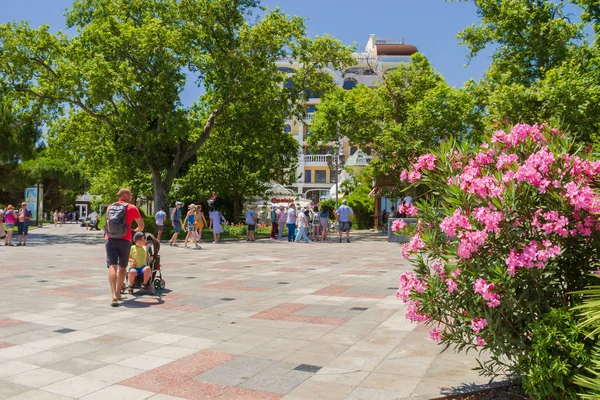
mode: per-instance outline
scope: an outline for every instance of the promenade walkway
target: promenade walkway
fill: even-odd
[[[186,250],[164,246],[161,251],[166,288],[160,296],[130,296],[119,308],[111,308],[102,235],[70,224],[61,228],[47,227],[33,231],[27,247],[0,247],[0,399],[151,399],[155,400],[196,399],[346,399],[351,400],[428,399],[472,389],[488,381],[470,369],[476,365],[473,354],[440,353],[441,348],[428,338],[428,329],[405,321],[405,307],[395,296],[399,274],[410,267],[400,256],[398,245],[388,243],[375,235],[364,234],[352,243],[296,244],[267,241],[205,244],[203,250]]]

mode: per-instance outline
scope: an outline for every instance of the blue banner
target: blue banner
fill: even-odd
[[[35,186],[34,188],[26,188],[25,193],[25,201],[27,205],[27,207],[32,213],[32,220],[38,221],[37,214],[38,194],[38,190]]]

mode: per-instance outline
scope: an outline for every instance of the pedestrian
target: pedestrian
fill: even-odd
[[[310,207],[306,207],[308,208],[303,208],[307,223],[306,226],[305,231],[306,229],[306,235],[310,237],[311,233],[310,234],[311,222],[310,224],[311,218],[311,214]]]
[[[195,248],[198,248],[196,233],[195,219],[196,213],[196,205],[191,203],[188,207],[188,211],[185,218],[186,224],[186,237],[184,243],[184,249],[188,249],[187,244],[191,236],[193,237]]]
[[[222,224],[226,222],[224,218],[219,211],[216,210],[214,206],[210,206],[209,209],[210,227],[208,228],[213,230],[214,241],[212,242],[215,244],[219,243],[220,236],[223,230]]]
[[[277,240],[278,232],[278,212],[277,214],[278,208],[274,205],[273,205],[271,210],[270,215],[271,224],[272,228],[270,236],[270,240]]]
[[[350,233],[351,221],[354,217],[354,213],[352,209],[347,205],[347,200],[344,199],[341,206],[336,210],[336,217],[338,221],[339,225],[339,238],[340,244],[342,241],[342,233],[346,231],[347,243],[350,243],[349,234]]]
[[[164,207],[160,207],[160,209],[155,215],[155,221],[157,228],[157,239],[160,243],[161,236],[164,229],[164,223],[167,217],[165,210],[164,212]]]
[[[284,206],[282,204],[277,210],[278,235],[278,238],[280,241],[284,239],[282,237],[284,232],[287,216],[287,215],[284,210]]]
[[[322,242],[327,242],[327,237],[329,226],[330,215],[329,208],[327,205],[323,205],[319,214],[321,225],[321,232],[322,236],[321,238]]]
[[[14,231],[14,227],[16,223],[16,215],[13,207],[10,203],[7,207],[4,217],[5,221],[6,229],[7,230],[6,235],[5,246],[12,246],[12,238]]]
[[[312,240],[315,241],[320,241],[321,237],[321,229],[320,231],[321,225],[321,220],[318,206],[316,204],[313,208],[312,224],[313,230],[313,236]]]
[[[198,242],[202,242],[202,237],[203,229],[207,224],[207,222],[204,214],[202,210],[202,206],[197,204],[196,209],[196,213],[195,224],[197,232],[197,240]]]
[[[0,239],[4,238],[5,237],[4,224],[4,218],[5,212],[1,207],[0,209]]]
[[[258,217],[255,211],[255,207],[254,205],[250,205],[248,210],[246,214],[245,220],[247,227],[247,234],[246,241],[255,241],[255,234],[256,224]]]
[[[18,210],[17,216],[18,238],[18,242],[17,246],[26,246],[28,235],[28,231],[29,223],[32,218],[32,212],[27,208],[27,204],[23,201],[21,204],[21,209]]]
[[[144,222],[138,209],[135,205],[131,204],[132,198],[131,190],[123,188],[118,191],[118,201],[108,206],[106,211],[105,236],[105,245],[107,257],[108,277],[112,297],[111,302],[111,307],[118,307],[119,301],[123,299],[120,292],[124,282],[131,248],[132,236],[131,225],[135,221],[137,225],[135,232],[142,232],[144,228]]]
[[[62,227],[64,220],[64,214],[61,208],[58,215],[59,217],[59,227]]]
[[[296,235],[295,242],[299,242],[304,239],[305,243],[310,243],[310,241],[307,234],[308,220],[305,213],[306,209],[302,208],[300,213],[298,213],[297,221],[298,223],[298,231]]]
[[[56,228],[59,218],[58,209],[55,209],[53,215],[53,219],[54,225]]]
[[[388,228],[388,224],[389,218],[387,210],[383,210],[381,217],[382,229],[382,234],[387,234]]]
[[[288,233],[288,242],[292,242],[295,238],[296,230],[296,218],[297,220],[296,211],[296,207],[294,203],[291,203],[287,212],[286,225],[287,223]]]
[[[181,210],[182,202],[177,201],[175,207],[171,213],[171,222],[174,229],[174,233],[172,237],[169,242],[170,246],[178,247],[177,242],[178,235],[181,229]]]

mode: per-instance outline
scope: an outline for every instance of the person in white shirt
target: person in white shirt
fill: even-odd
[[[160,242],[161,237],[164,227],[164,221],[166,220],[167,216],[165,210],[164,212],[164,207],[161,207],[159,211],[155,214],[155,221],[157,228],[158,232],[157,233],[157,240],[159,240]]]
[[[294,203],[291,203],[287,213],[287,217],[286,222],[288,230],[288,242],[292,242],[294,240],[296,232],[296,207]]]
[[[306,209],[302,208],[301,212],[298,215],[297,222],[298,220],[298,231],[295,240],[295,242],[299,242],[302,240],[306,241],[304,242],[306,243],[310,243],[307,233],[308,222],[307,218],[305,214]]]

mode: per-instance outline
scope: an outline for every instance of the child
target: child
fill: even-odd
[[[149,282],[151,278],[151,271],[150,267],[146,265],[146,257],[147,253],[146,244],[146,240],[142,232],[137,232],[133,238],[135,245],[131,246],[129,257],[130,268],[128,269],[129,294],[133,295],[133,287],[135,282],[136,276],[143,275],[144,279],[143,280],[142,291],[147,292],[153,290],[149,286]]]

